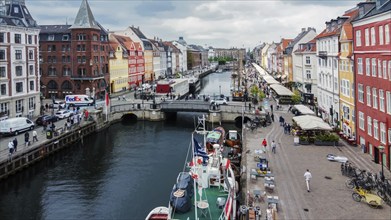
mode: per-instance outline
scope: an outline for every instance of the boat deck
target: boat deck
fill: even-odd
[[[197,208],[197,215],[200,220],[219,219],[223,211],[224,207],[220,208],[218,207],[217,202],[217,198],[221,197],[225,199],[227,199],[228,195],[228,193],[224,191],[224,187],[212,187],[203,190],[202,197],[201,201],[207,202],[208,206],[208,207],[203,210],[198,207],[194,204],[195,202],[193,197],[192,200],[192,207],[190,211],[186,213],[175,213],[172,215],[172,219],[195,219],[195,213]],[[200,200],[199,198],[198,189],[196,193],[195,191],[195,196],[197,196],[197,202],[198,204]]]

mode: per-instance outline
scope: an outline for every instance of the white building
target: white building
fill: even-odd
[[[188,70],[187,67],[187,44],[183,37],[179,37],[179,39],[178,41],[174,41],[172,42],[174,46],[176,46],[181,52],[182,56],[180,56],[180,62],[179,67],[181,72],[186,72]]]
[[[314,104],[314,98],[318,96],[317,89],[317,65],[316,46],[316,42],[314,39],[306,43],[300,43],[298,49],[294,53],[296,58],[295,61],[295,72],[296,70],[295,78],[295,82],[299,82],[300,86],[297,87],[300,92],[302,97],[303,102],[307,104]]]
[[[318,60],[317,74],[318,76],[318,106],[323,119],[327,120],[331,125],[335,125],[339,118],[339,85],[338,81],[339,77],[338,65],[339,47],[339,39],[341,30],[343,23],[349,18],[342,16],[327,22],[326,23],[326,27],[316,38],[316,44]]]
[[[27,8],[24,0],[10,1],[0,0],[0,119],[15,117],[30,117],[39,116],[41,104],[40,97],[40,83],[38,55],[39,49],[39,28],[36,22],[32,17]]]

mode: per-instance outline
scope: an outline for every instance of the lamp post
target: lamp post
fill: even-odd
[[[383,162],[383,156],[385,147],[381,145],[382,146],[378,146],[379,151],[381,156],[381,169],[382,167],[381,172],[381,180],[384,181],[384,177]]]
[[[219,85],[219,95],[221,98],[221,85]]]

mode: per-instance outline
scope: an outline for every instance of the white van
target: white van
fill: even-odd
[[[29,119],[25,117],[18,117],[16,118],[11,118],[1,121],[0,122],[0,134],[9,135],[17,135],[22,132],[25,131],[29,130],[33,130],[35,126],[34,122]]]
[[[71,106],[69,107],[80,106],[93,106],[95,100],[86,95],[66,95],[65,100],[66,105]]]

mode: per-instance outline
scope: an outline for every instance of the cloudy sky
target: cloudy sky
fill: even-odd
[[[96,20],[109,30],[122,30],[129,26],[133,25],[140,28],[143,33],[149,38],[158,37],[164,40],[176,40],[179,36],[183,36],[188,44],[197,44],[203,46],[224,47],[222,48],[238,47],[253,48],[261,42],[279,42],[281,38],[293,38],[300,32],[302,27],[314,27],[319,34],[325,27],[325,22],[342,15],[347,10],[355,7],[359,0],[238,0],[152,0],[148,1],[130,0],[88,0]],[[67,23],[72,24],[82,0],[26,0],[26,4],[36,21],[40,24],[63,24]]]

